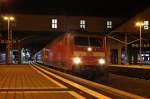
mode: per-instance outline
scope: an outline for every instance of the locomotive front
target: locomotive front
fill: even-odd
[[[73,54],[73,60],[72,58],[73,64],[73,70],[74,72],[83,73],[84,71],[84,74],[90,73],[91,74],[104,74],[106,70],[105,71],[106,67],[105,65],[106,63],[106,59],[105,61],[106,55],[106,50],[104,46],[104,37],[100,36],[93,35],[95,36],[89,35],[76,35],[75,37],[74,35],[74,39]]]

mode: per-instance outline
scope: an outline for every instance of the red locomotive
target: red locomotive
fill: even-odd
[[[53,66],[64,70],[78,74],[83,74],[92,76],[105,74],[106,72],[106,65],[105,67],[106,59],[105,61],[106,55],[106,50],[105,46],[106,42],[105,41],[105,37],[103,36],[91,34],[79,34],[67,33],[62,36],[61,36],[49,44],[39,52],[37,54],[37,61],[41,63],[43,63],[49,66]]]

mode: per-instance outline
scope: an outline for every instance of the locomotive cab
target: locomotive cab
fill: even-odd
[[[73,41],[74,41],[73,44],[73,60],[72,58],[73,64],[73,70],[75,73],[79,73],[84,75],[88,75],[92,77],[96,76],[103,75],[106,73],[106,64],[105,66],[106,62],[105,58],[106,52],[104,46],[104,37],[99,36],[95,35],[75,35]]]

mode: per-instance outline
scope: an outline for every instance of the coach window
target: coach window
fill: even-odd
[[[81,29],[85,29],[85,20],[80,20],[80,27]]]
[[[106,24],[108,29],[111,29],[112,27],[112,21],[107,21],[107,23]]]
[[[144,21],[144,30],[148,30],[149,28],[149,21]]]
[[[52,29],[57,29],[58,27],[58,20],[56,19],[52,19]]]

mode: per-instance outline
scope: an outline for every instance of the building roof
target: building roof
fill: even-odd
[[[150,5],[150,1],[148,0],[91,0],[68,0],[43,0],[45,1],[37,0],[1,0],[4,2],[2,3],[1,4],[1,10],[4,12],[9,13],[18,13],[37,14],[46,14],[63,15],[88,16],[107,16],[122,17],[126,17],[131,15]]]

